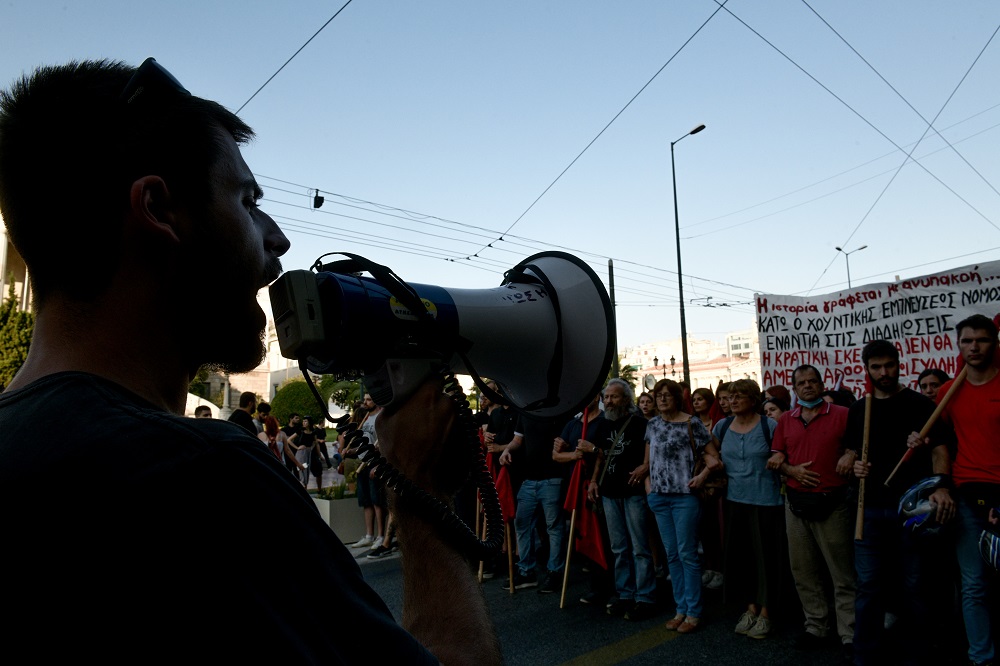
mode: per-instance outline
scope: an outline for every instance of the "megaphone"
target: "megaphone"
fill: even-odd
[[[269,288],[281,355],[296,360],[311,372],[350,378],[362,377],[376,404],[386,406],[405,397],[427,377],[436,363],[456,374],[471,374],[482,389],[482,376],[494,380],[513,409],[548,419],[577,412],[603,387],[615,346],[614,315],[606,289],[592,269],[574,255],[552,251],[530,256],[506,272],[499,287],[487,289],[456,289],[424,284],[407,284],[387,268],[351,254],[348,260],[287,272]]]

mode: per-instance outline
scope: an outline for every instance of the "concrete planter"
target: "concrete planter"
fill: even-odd
[[[358,504],[356,497],[350,497],[338,500],[319,499],[314,497],[313,499],[322,518],[327,522],[343,543],[348,544],[355,542],[366,535],[363,510]]]

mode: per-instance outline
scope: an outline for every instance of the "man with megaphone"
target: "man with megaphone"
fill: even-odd
[[[248,125],[218,104],[193,96],[151,58],[138,69],[116,62],[90,61],[37,70],[0,93],[0,206],[12,241],[27,265],[37,315],[27,361],[0,398],[0,531],[5,537],[4,644],[7,651],[52,662],[157,663],[368,663],[375,640],[380,658],[397,664],[494,664],[502,661],[484,601],[465,556],[406,501],[396,503],[405,583],[403,629],[364,579],[354,558],[324,522],[302,486],[256,438],[225,420],[183,418],[187,389],[200,365],[212,364],[231,372],[249,372],[262,359],[265,316],[256,301],[257,291],[277,277],[289,242],[273,220],[256,205],[262,194],[238,147],[254,135]],[[377,425],[382,453],[426,495],[448,499],[441,468],[457,408],[432,378],[381,416]],[[224,298],[209,302],[198,298],[206,265],[223,284]],[[350,617],[351,636],[332,630]],[[294,561],[302,576],[289,576],[283,563]],[[47,493],[38,488],[42,477],[52,486]]]

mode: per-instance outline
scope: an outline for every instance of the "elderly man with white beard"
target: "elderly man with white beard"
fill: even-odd
[[[626,620],[639,621],[651,617],[655,611],[655,573],[648,545],[646,525],[647,505],[643,482],[648,473],[648,466],[644,464],[646,420],[636,409],[633,389],[626,381],[616,378],[610,380],[603,391],[604,417],[611,422],[611,435],[607,442],[600,442],[602,454],[588,487],[588,498],[593,501],[602,501],[615,560],[614,577],[618,599],[607,607],[608,615],[623,616]]]

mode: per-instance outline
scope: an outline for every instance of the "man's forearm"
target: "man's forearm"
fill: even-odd
[[[402,625],[444,664],[501,664],[502,660],[498,642],[488,613],[485,599],[468,561],[454,549],[440,539],[436,531],[423,520],[404,511],[395,513],[399,527],[399,540],[403,555],[401,559],[403,574],[403,612]]]

